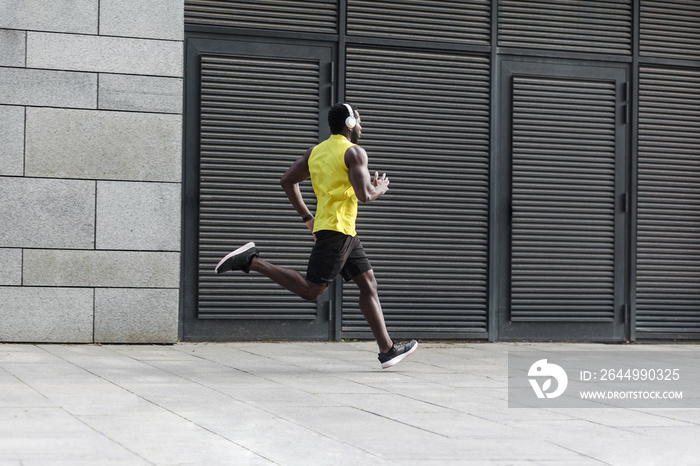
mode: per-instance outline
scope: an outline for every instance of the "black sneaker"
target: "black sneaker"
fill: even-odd
[[[378,358],[383,369],[393,366],[401,361],[416,350],[418,345],[417,340],[411,340],[409,343],[394,344],[391,350],[386,353],[380,353]]]
[[[226,255],[217,265],[215,270],[218,275],[231,270],[242,270],[246,273],[249,273],[251,261],[255,257],[259,255],[254,242],[250,242]]]

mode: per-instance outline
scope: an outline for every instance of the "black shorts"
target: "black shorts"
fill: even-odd
[[[329,285],[339,273],[347,282],[355,277],[372,269],[363,247],[358,237],[349,236],[336,231],[322,230],[316,232],[316,241],[308,263],[306,279],[313,283],[321,285]]]

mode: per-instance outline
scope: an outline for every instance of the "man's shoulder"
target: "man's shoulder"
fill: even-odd
[[[366,151],[362,147],[358,145],[354,145],[347,148],[344,156],[346,165],[348,166],[356,164],[366,164],[368,159]]]
[[[345,152],[346,154],[355,155],[366,155],[366,151],[359,145],[355,144],[348,147]]]

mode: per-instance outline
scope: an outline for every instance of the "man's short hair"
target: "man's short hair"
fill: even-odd
[[[348,116],[348,111],[346,106],[342,103],[337,103],[330,108],[328,112],[328,121],[330,129],[332,134],[340,134],[346,126],[345,125],[345,121]],[[353,114],[356,110],[356,108],[350,104],[353,110]]]

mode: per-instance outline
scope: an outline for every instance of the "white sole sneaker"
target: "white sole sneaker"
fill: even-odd
[[[224,263],[225,263],[231,258],[247,251],[255,247],[255,242],[249,242],[235,250],[231,252],[221,259],[215,268],[215,272],[218,274],[224,272],[219,270]],[[232,269],[228,269],[227,271]]]
[[[382,370],[393,366],[397,364],[411,354],[416,350],[418,346],[418,342],[414,342],[416,343],[408,350],[399,354],[392,358],[386,361],[381,361]],[[411,343],[411,342],[404,344],[406,345]]]

